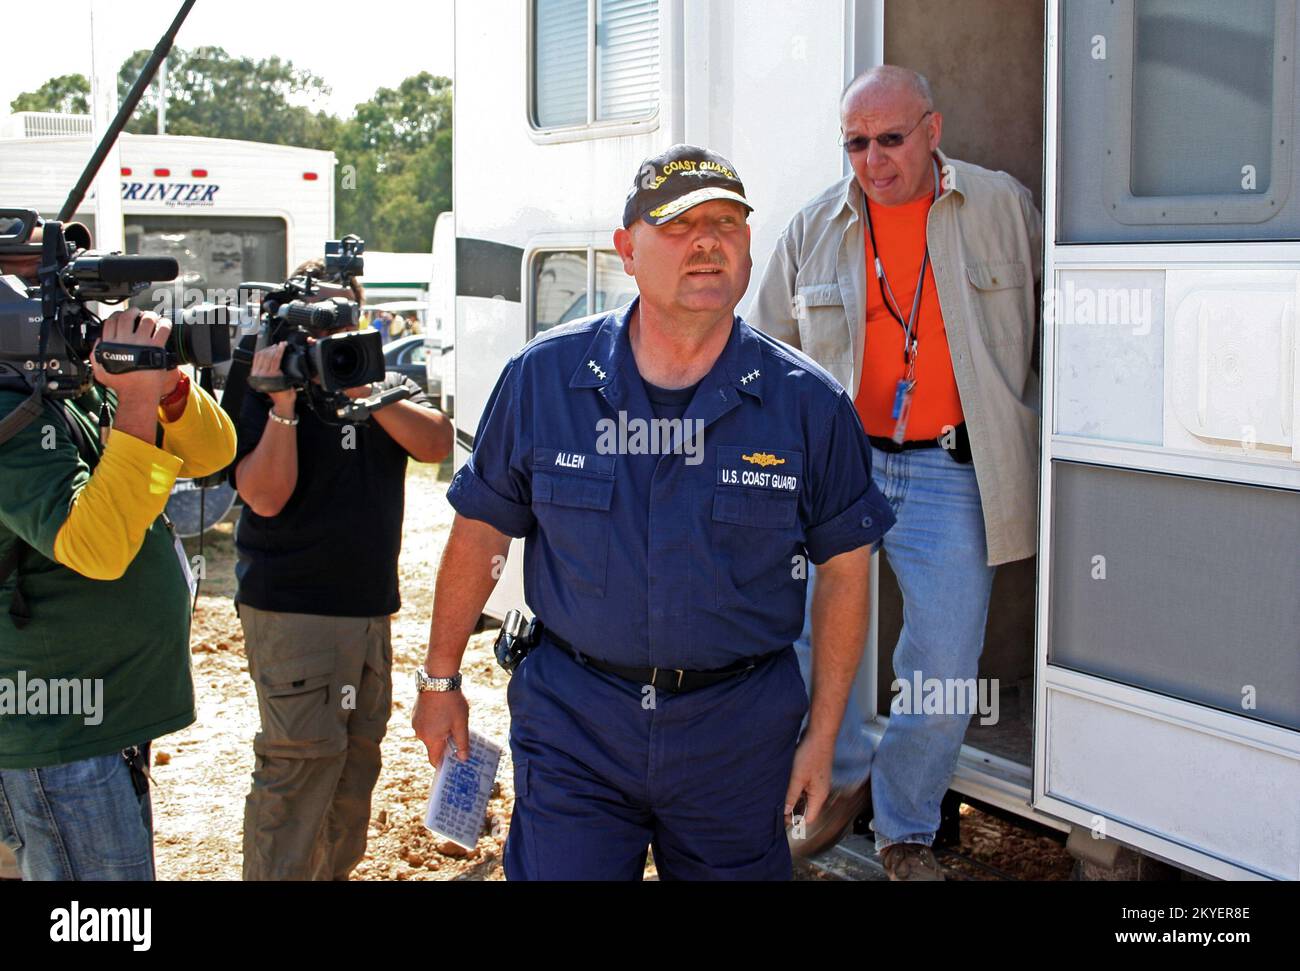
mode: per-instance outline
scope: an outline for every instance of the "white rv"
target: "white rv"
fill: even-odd
[[[428,379],[431,387],[436,377],[441,387],[441,409],[450,417],[454,417],[455,397],[455,315],[456,298],[455,285],[456,238],[454,213],[442,212],[436,220],[432,248],[432,273],[428,288],[429,300],[426,335]]]
[[[972,725],[951,787],[965,799],[1072,832],[1071,845],[1086,858],[1118,843],[1208,877],[1300,879],[1300,345],[1300,159],[1294,130],[1300,105],[1295,0],[965,0],[489,0],[456,3],[455,167],[457,462],[466,458],[484,403],[507,357],[555,322],[624,303],[634,288],[611,251],[628,179],[641,159],[678,141],[707,145],[735,162],[754,203],[752,247],[758,276],[778,232],[800,204],[849,171],[838,145],[837,97],[851,76],[879,62],[911,65],[930,77],[945,118],[943,148],[952,156],[1010,172],[1032,189],[1046,220],[1044,328],[1040,331],[1043,421],[1038,558],[999,569],[980,674],[1001,683],[999,724]],[[877,562],[876,616],[866,649],[868,732],[877,739],[888,722],[891,654],[899,626],[898,592],[885,563]],[[515,554],[488,608],[495,615],[523,600]]]
[[[334,235],[334,156],[332,152],[216,138],[124,134],[120,136],[121,196],[127,252],[176,257],[182,272],[174,285],[177,300],[189,305],[208,298],[209,292],[232,293],[242,280],[281,281],[299,262],[323,256],[324,242]],[[0,139],[0,198],[5,205],[34,208],[50,219],[58,213],[94,149],[88,117],[23,114],[10,119]],[[74,218],[94,228],[94,195],[91,191]]]

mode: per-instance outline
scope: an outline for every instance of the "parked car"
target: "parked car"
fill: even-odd
[[[390,371],[397,371],[409,377],[437,402],[441,400],[441,377],[436,373],[429,375],[426,364],[429,353],[440,349],[437,338],[423,335],[407,335],[385,344],[383,349],[386,369]]]

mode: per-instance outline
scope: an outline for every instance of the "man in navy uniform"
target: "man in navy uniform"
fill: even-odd
[[[894,522],[890,507],[870,478],[870,452],[852,401],[836,381],[806,356],[752,329],[733,312],[751,277],[749,204],[731,163],[704,149],[680,144],[641,164],[613,242],[641,296],[625,307],[558,327],[532,341],[507,364],[484,410],[473,452],[447,493],[457,513],[438,571],[429,644],[413,724],[436,766],[450,737],[461,758],[468,752],[468,707],[459,687],[461,658],[513,537],[525,537],[525,594],[546,632],[515,672],[509,688],[516,802],[503,863],[509,879],[639,879],[649,845],[662,878],[789,879],[792,862],[782,826],[794,811],[813,822],[829,790],[833,745],[866,634],[869,548]],[[812,620],[818,631],[810,711],[791,644],[801,633],[808,561],[819,568]]]

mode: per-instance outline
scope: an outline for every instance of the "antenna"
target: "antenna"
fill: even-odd
[[[103,163],[113,143],[120,134],[155,75],[160,64],[170,51],[176,35],[194,5],[195,0],[185,0],[179,12],[151,54],[86,166],[59,213],[58,220],[64,223],[75,213]]]

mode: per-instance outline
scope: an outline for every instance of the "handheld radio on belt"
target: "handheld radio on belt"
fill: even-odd
[[[524,624],[522,613],[516,609],[511,609],[506,615],[494,645],[494,652],[501,667],[512,674],[525,657],[538,643],[541,633],[539,621],[534,617]]]

